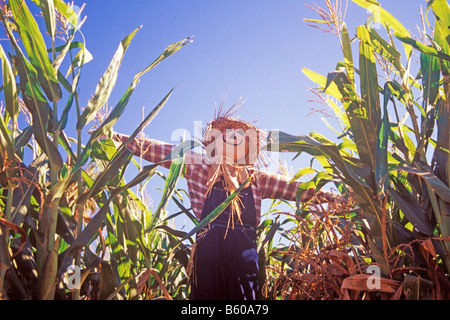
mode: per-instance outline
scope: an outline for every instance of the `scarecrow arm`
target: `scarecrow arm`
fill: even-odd
[[[146,139],[136,138],[129,143],[127,147],[133,154],[153,163],[158,163],[168,156],[176,147],[175,145],[163,142],[158,140],[145,138]],[[196,152],[191,151],[186,153],[185,162],[187,170],[185,174],[186,177],[195,174],[195,166],[192,165],[202,164],[202,155]],[[129,136],[116,133],[114,133],[114,139],[122,143],[126,142]],[[161,165],[166,168],[170,168],[171,160],[166,160]],[[178,157],[178,154],[174,154],[174,157]]]
[[[144,139],[136,138],[127,145],[128,149],[133,152],[133,154],[146,160],[150,162],[155,163],[162,161],[174,148],[175,146],[167,143],[152,139]],[[115,132],[114,137],[115,140],[123,143],[126,142],[129,136],[116,133]],[[166,161],[161,165],[166,168],[170,168],[171,161]]]
[[[261,173],[260,176],[261,190],[262,198],[281,199],[291,201],[296,201],[297,191],[301,182],[297,181],[292,181],[292,182],[283,175],[270,173]],[[315,204],[329,202],[334,202],[342,197],[331,192],[321,190],[316,193],[314,188],[311,188],[303,192],[299,202],[306,202],[310,201]]]

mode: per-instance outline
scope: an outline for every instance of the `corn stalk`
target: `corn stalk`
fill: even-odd
[[[338,132],[338,144],[317,133],[301,136],[296,136],[281,132],[272,132],[269,148],[286,152],[307,153],[319,161],[324,171],[316,170],[315,185],[317,189],[330,182],[346,197],[352,196],[366,224],[362,229],[372,262],[380,266],[384,278],[398,281],[396,289],[402,286],[410,288],[413,282],[421,277],[428,279],[428,283],[417,281],[413,297],[425,297],[419,293],[431,283],[439,288],[427,297],[442,299],[449,295],[450,247],[448,207],[450,202],[449,165],[449,62],[450,8],[445,0],[430,1],[426,10],[434,12],[435,22],[431,32],[434,36],[432,44],[425,44],[413,39],[405,27],[376,1],[354,0],[352,1],[373,13],[365,24],[357,27],[355,41],[359,41],[359,67],[355,68],[352,47],[345,24],[338,30],[344,61],[339,62],[335,71],[323,76],[305,68],[304,73],[318,85],[319,94],[332,109],[343,130]],[[417,77],[411,75],[413,49],[419,50],[420,58]],[[404,271],[418,268],[428,268],[428,275],[411,276]],[[373,26],[373,21],[384,27],[389,37],[386,41]],[[392,78],[388,76],[383,82],[379,74],[380,66],[396,75]],[[352,287],[349,282],[341,284],[343,290]],[[401,297],[402,290],[396,292],[395,298]],[[415,96],[421,96],[421,103],[417,103]],[[335,103],[336,99],[343,105],[341,109]],[[361,260],[363,256],[355,256],[356,263]],[[404,108],[404,116],[400,116],[400,107]],[[384,65],[376,65],[379,60],[384,60]],[[398,46],[403,46],[404,54],[399,51]],[[299,188],[299,195],[307,188]],[[433,160],[427,160],[431,153]],[[438,265],[429,258],[436,259]]]
[[[2,10],[0,16],[10,44],[10,53],[3,44],[0,48],[2,64],[5,111],[0,118],[0,298],[5,299],[121,299],[152,298],[161,294],[170,299],[173,295],[185,296],[188,289],[179,281],[185,269],[174,261],[165,261],[164,253],[177,232],[167,226],[165,207],[173,196],[183,163],[174,163],[170,171],[158,211],[153,213],[148,204],[132,192],[131,188],[154,177],[160,163],[144,167],[130,182],[125,182],[125,173],[132,159],[126,144],[118,144],[109,139],[100,141],[100,137],[108,134],[123,113],[141,77],[191,41],[187,38],[168,46],[161,54],[136,75],[108,116],[86,141],[82,141],[82,135],[101,107],[107,103],[115,86],[119,70],[127,50],[140,27],[124,37],[86,107],[82,110],[78,97],[83,66],[92,60],[80,29],[84,21],[62,0],[19,1],[10,0]],[[173,89],[155,106],[130,137],[130,141],[151,122],[168,101]],[[33,14],[34,10],[41,10],[46,30],[41,30]],[[31,115],[29,127],[19,128],[17,118]],[[71,286],[69,268],[77,270],[78,286]],[[76,121],[69,121],[69,114],[74,103],[76,107]],[[31,149],[32,159],[24,156],[26,149]],[[76,138],[68,137],[68,131],[76,133]],[[75,152],[68,141],[76,141]],[[25,104],[21,113],[19,107],[21,101]],[[65,76],[61,68],[69,68]],[[167,283],[179,284],[166,288]],[[160,227],[173,232],[164,233]],[[169,266],[177,267],[167,272]],[[67,127],[74,122],[74,128]]]

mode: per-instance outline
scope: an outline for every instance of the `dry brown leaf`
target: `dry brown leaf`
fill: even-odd
[[[345,289],[373,292],[378,292],[395,293],[401,284],[401,282],[394,280],[380,277],[380,287],[371,289],[367,284],[369,279],[369,277],[373,277],[373,275],[367,274],[358,274],[344,279],[340,290]]]

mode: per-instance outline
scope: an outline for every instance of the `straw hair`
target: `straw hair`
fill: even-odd
[[[207,194],[211,192],[213,185],[223,178],[225,190],[230,194],[234,192],[253,172],[248,170],[252,167],[262,165],[267,166],[267,161],[264,159],[267,158],[266,151],[262,150],[262,146],[264,142],[265,135],[264,131],[250,123],[239,119],[236,114],[239,109],[245,103],[240,99],[228,109],[224,109],[224,101],[215,109],[214,118],[203,130],[202,146],[206,149],[211,143],[215,143],[215,140],[211,141],[211,133],[218,130],[224,135],[229,129],[242,130],[247,134],[249,129],[251,132],[256,134],[253,139],[249,139],[249,152],[245,154],[245,160],[249,160],[249,163],[241,164],[233,162],[227,163],[212,164],[208,173]],[[228,225],[231,223],[233,228],[235,220],[233,217],[237,217],[237,221],[242,222],[241,218],[242,204],[241,195],[237,195],[231,202],[230,207],[231,216]]]
[[[233,129],[236,130],[243,130],[244,133],[250,130],[256,133],[256,162],[249,165],[254,166],[268,166],[267,158],[268,158],[267,152],[262,147],[265,141],[266,132],[249,122],[241,120],[239,118],[236,114],[239,109],[245,102],[245,100],[240,99],[232,105],[229,109],[224,109],[224,100],[220,103],[219,107],[214,110],[214,119],[208,123],[206,127],[202,129],[203,136],[201,140],[201,145],[205,148],[212,143],[209,133],[213,130],[218,130],[225,134],[227,130]]]

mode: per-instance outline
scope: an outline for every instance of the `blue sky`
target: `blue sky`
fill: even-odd
[[[84,13],[88,18],[82,30],[86,38],[87,46],[95,59],[84,67],[81,89],[81,102],[86,104],[98,81],[105,70],[121,39],[137,27],[143,26],[133,41],[124,59],[117,84],[109,103],[114,105],[126,89],[134,75],[146,66],[163,51],[166,46],[189,36],[193,36],[194,42],[185,47],[142,78],[141,82],[132,97],[123,117],[115,127],[116,132],[131,133],[141,118],[143,106],[148,113],[172,87],[176,86],[173,96],[154,121],[146,128],[145,133],[155,139],[170,141],[173,130],[183,128],[193,132],[194,121],[208,122],[212,118],[215,104],[220,102],[226,93],[229,106],[241,97],[247,101],[240,112],[242,119],[250,121],[257,120],[257,125],[265,129],[278,129],[294,134],[307,134],[313,131],[332,137],[333,133],[325,127],[318,113],[311,114],[311,109],[319,105],[307,101],[311,99],[308,88],[315,85],[300,71],[304,66],[325,75],[334,69],[336,62],[342,59],[337,37],[307,26],[303,18],[317,18],[316,13],[305,7],[313,1],[284,0],[280,1],[256,0],[198,1],[108,1],[87,1]],[[381,1],[382,5],[410,29],[416,32],[414,24],[419,23],[419,4],[426,5],[424,0],[398,0],[394,1]],[[364,23],[368,16],[367,11],[350,1],[346,19],[351,35],[355,33],[356,25]],[[83,2],[75,1],[76,5]]]
[[[143,26],[134,39],[125,56],[116,86],[109,102],[111,106],[115,105],[130,83],[134,75],[148,65],[170,44],[192,35],[194,42],[185,47],[143,77],[132,97],[123,116],[113,130],[129,135],[140,122],[144,106],[146,114],[175,86],[175,91],[165,107],[145,130],[145,134],[155,139],[171,142],[171,137],[174,130],[182,128],[194,133],[194,121],[200,121],[204,124],[213,117],[215,103],[220,103],[226,93],[229,106],[242,97],[246,102],[240,112],[241,118],[248,121],[256,120],[259,127],[266,129],[278,129],[292,134],[301,135],[316,131],[334,140],[335,134],[327,128],[321,119],[321,113],[311,113],[312,109],[320,106],[310,102],[311,96],[307,88],[315,86],[301,71],[304,66],[325,75],[333,70],[336,64],[342,57],[337,37],[309,27],[303,18],[318,18],[317,14],[304,5],[312,5],[314,1],[282,0],[244,0],[210,1],[202,0],[126,1],[88,0],[83,15],[88,17],[82,29],[88,48],[95,59],[84,67],[81,83],[81,104],[85,106],[101,76],[106,69],[121,39],[139,26]],[[380,3],[411,31],[417,35],[416,24],[420,23],[419,6],[426,6],[425,0],[381,0]],[[364,23],[369,15],[366,10],[349,1],[346,20],[351,37],[355,34],[357,25]],[[294,154],[285,154],[281,157],[296,171],[309,165],[310,157],[304,156],[290,162]],[[147,190],[157,205],[160,194],[155,188],[162,186],[152,182]],[[81,6],[83,1],[75,1],[75,5]],[[323,1],[317,0],[318,5],[323,6]]]

